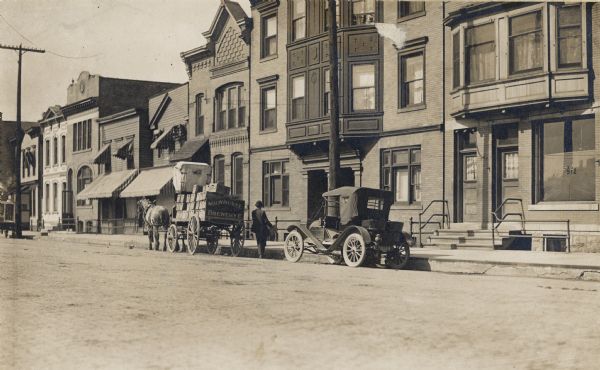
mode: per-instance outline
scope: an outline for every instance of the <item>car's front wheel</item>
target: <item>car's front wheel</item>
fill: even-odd
[[[360,233],[353,233],[348,236],[344,242],[342,249],[342,254],[345,262],[347,266],[354,267],[358,267],[362,265],[366,258],[367,252],[366,244],[363,237]]]

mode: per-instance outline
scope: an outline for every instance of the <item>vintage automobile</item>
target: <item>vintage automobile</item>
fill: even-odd
[[[356,267],[363,265],[367,261],[392,268],[400,269],[406,266],[410,256],[410,247],[413,243],[412,238],[403,231],[403,222],[388,221],[391,205],[393,201],[393,193],[389,191],[363,187],[341,187],[323,194],[322,215],[308,226],[300,223],[292,224],[287,228],[288,232],[284,245],[284,252],[287,260],[293,262],[299,261],[305,251],[310,253],[327,255],[332,263],[344,261],[347,266]]]

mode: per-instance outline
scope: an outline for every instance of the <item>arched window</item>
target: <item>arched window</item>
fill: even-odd
[[[235,83],[219,88],[216,93],[216,122],[215,131],[220,131],[245,126],[245,110],[244,89],[242,83]]]
[[[88,184],[92,182],[92,171],[89,166],[85,166],[80,168],[77,175],[77,193],[80,193]],[[88,200],[81,200],[77,199],[77,205],[89,205],[91,202]]]
[[[224,184],[224,180],[225,176],[224,172],[225,170],[225,160],[224,156],[220,155],[218,155],[214,157],[213,164],[213,182]]]
[[[236,153],[232,155],[232,169],[231,173],[232,177],[231,183],[232,189],[232,194],[237,196],[242,197],[243,193],[243,155],[240,153]]]

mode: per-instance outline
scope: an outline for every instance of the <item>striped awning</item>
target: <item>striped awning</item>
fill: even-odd
[[[131,183],[138,173],[138,169],[114,172],[113,172],[99,177],[91,183],[86,186],[82,191],[77,194],[77,199],[81,200],[86,199],[95,199],[110,198],[118,196],[121,191]]]
[[[150,146],[151,149],[156,149],[161,143],[161,142],[165,140],[171,132],[172,128],[169,128],[164,131]]]
[[[165,194],[174,194],[174,190],[172,182],[173,172],[173,167],[171,166],[155,168],[142,170],[139,174],[120,194],[120,198],[126,198],[152,196],[156,196],[162,193]]]
[[[111,144],[109,143],[110,144],[106,144],[100,148],[99,152],[96,155],[93,160],[93,163],[97,164],[101,164],[106,163],[110,160],[110,152]]]
[[[115,153],[114,156],[119,158],[121,159],[125,159],[130,156],[132,155],[133,147],[133,138],[126,140],[117,148]]]

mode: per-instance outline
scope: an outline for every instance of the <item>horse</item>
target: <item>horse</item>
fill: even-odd
[[[170,220],[169,212],[164,206],[156,205],[145,197],[137,202],[138,207],[138,211],[141,215],[148,230],[149,244],[149,250],[153,250],[153,243],[155,250],[159,250],[159,234],[158,230],[161,226],[163,230],[163,251],[166,251],[167,230],[169,226]]]

